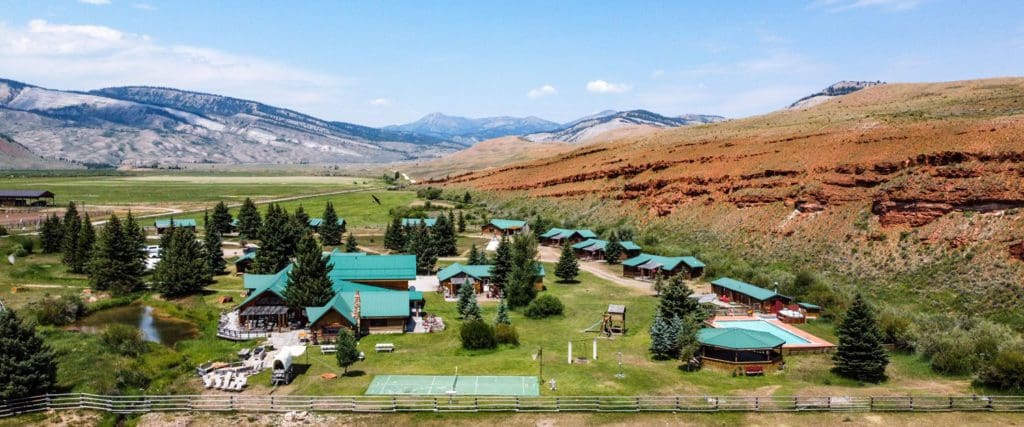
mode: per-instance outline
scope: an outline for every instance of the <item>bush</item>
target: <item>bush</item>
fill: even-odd
[[[107,327],[101,335],[101,340],[116,353],[128,356],[135,356],[145,352],[147,349],[147,345],[143,338],[141,331],[134,327],[121,324],[114,324]]]
[[[507,324],[498,324],[495,329],[495,334],[497,343],[504,344],[509,344],[518,346],[519,344],[518,334],[514,326]]]
[[[904,312],[893,307],[888,307],[881,311],[878,317],[878,324],[882,337],[883,342],[889,344],[893,345],[896,350],[907,352],[913,351],[916,338],[911,319]]]
[[[12,236],[10,239],[27,254],[30,254],[34,252],[36,245],[36,240],[28,236],[20,235]],[[24,256],[23,254],[18,256]]]
[[[0,236],[4,236],[8,235],[8,231],[4,226],[0,225]]]
[[[471,320],[463,323],[460,332],[460,336],[463,348],[471,350],[480,349],[492,349],[497,347],[497,342],[494,328],[481,320]]]
[[[981,371],[978,378],[978,382],[986,386],[1013,391],[1020,391],[1024,390],[1024,353],[1015,349],[1006,349],[999,352],[993,361]]]
[[[31,304],[29,308],[34,315],[38,323],[45,325],[63,326],[73,323],[81,316],[85,314],[85,306],[81,299],[75,295],[67,295],[52,299],[45,299]]]
[[[563,314],[564,306],[562,302],[552,295],[544,294],[534,299],[525,309],[524,314],[527,317],[537,319],[549,317]]]

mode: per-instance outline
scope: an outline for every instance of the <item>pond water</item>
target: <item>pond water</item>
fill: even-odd
[[[136,303],[125,306],[110,308],[92,314],[80,320],[76,324],[82,332],[96,333],[100,332],[107,326],[113,324],[121,324],[136,327],[141,331],[145,340],[171,346],[179,341],[192,338],[198,335],[198,329],[193,323],[178,319],[154,315],[152,307]]]

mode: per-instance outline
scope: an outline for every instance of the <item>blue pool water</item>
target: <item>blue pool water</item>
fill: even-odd
[[[734,320],[732,321],[715,321],[716,325],[723,328],[738,328],[769,333],[779,338],[784,340],[786,344],[806,344],[811,342],[786,330],[770,323],[766,321],[758,320]]]

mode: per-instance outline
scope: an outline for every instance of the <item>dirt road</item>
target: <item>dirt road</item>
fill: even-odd
[[[616,274],[605,269],[605,262],[601,261],[586,261],[580,260],[579,265],[581,270],[585,271],[603,279],[611,281],[634,290],[641,294],[650,295],[655,295],[651,282],[650,283],[629,278]],[[539,256],[541,261],[546,262],[557,263],[560,257],[561,249],[559,248],[544,246],[539,246]]]

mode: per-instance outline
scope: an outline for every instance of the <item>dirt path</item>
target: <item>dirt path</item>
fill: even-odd
[[[603,268],[604,262],[598,261],[581,261],[579,263],[580,269],[601,278],[632,289],[646,295],[656,295],[650,283],[629,278],[610,272]],[[539,255],[541,261],[546,262],[557,263],[562,249],[548,246],[539,246]]]

